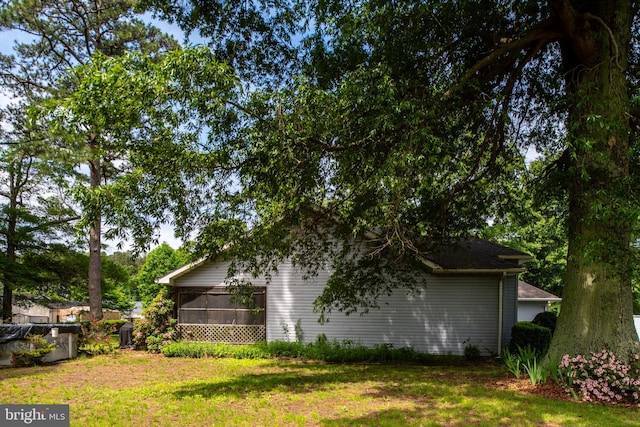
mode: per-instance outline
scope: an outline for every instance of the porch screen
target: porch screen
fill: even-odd
[[[230,294],[223,288],[212,288],[214,289],[180,291],[178,301],[178,322],[184,324],[224,324],[247,325],[265,325],[265,320],[266,288],[257,288],[253,295],[253,301],[256,308],[250,308],[234,303]]]

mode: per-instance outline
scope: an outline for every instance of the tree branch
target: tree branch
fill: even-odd
[[[472,66],[450,89],[446,91],[443,97],[444,100],[448,99],[451,95],[470,80],[479,71],[495,62],[502,56],[508,53],[534,47],[538,50],[530,52],[528,56],[531,57],[538,51],[547,44],[551,42],[560,40],[564,37],[564,33],[558,30],[555,21],[548,20],[533,29],[521,38],[510,41],[499,46]]]
[[[33,227],[27,227],[23,228],[24,231],[31,232],[39,230],[44,229],[51,226],[64,224],[67,223],[78,220],[82,217],[79,216],[75,216],[71,217],[68,217],[46,222]]]

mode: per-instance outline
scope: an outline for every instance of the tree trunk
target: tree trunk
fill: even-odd
[[[15,244],[15,237],[17,221],[16,205],[12,199],[11,204],[12,205],[8,223],[7,238],[6,267],[5,266],[3,285],[3,297],[2,314],[3,322],[8,322],[12,317],[13,285],[15,278],[13,272],[16,268],[15,264],[17,258]]]
[[[99,320],[103,318],[101,280],[101,221],[100,206],[95,210],[95,214],[92,220],[89,232],[89,261],[88,286],[90,313],[91,319]],[[94,141],[90,142],[91,160],[89,161],[90,171],[90,184],[92,189],[99,187],[101,183],[101,164],[98,144]]]
[[[6,236],[6,266],[3,276],[3,295],[2,314],[3,322],[9,322],[12,318],[13,288],[15,279],[14,272],[16,268],[15,264],[17,259],[16,246],[16,238],[18,219],[18,202],[20,194],[20,183],[16,172],[20,169],[21,164],[17,160],[9,170],[9,193],[10,194]]]
[[[562,48],[569,104],[568,131],[568,149],[572,160],[569,170],[569,244],[566,275],[561,312],[549,353],[550,360],[558,360],[564,355],[588,354],[608,349],[624,360],[628,360],[631,353],[638,351],[638,337],[634,329],[630,269],[630,233],[634,211],[630,201],[629,173],[630,129],[628,114],[630,104],[625,74],[632,16],[631,5],[629,1],[613,2],[602,1],[576,5],[572,10],[555,9],[568,37]],[[555,2],[565,7],[568,2]]]

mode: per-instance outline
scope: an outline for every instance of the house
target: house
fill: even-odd
[[[12,322],[17,324],[38,323],[49,323],[49,309],[47,306],[48,301],[44,300],[41,298],[31,295],[13,294],[12,311]]]
[[[12,322],[17,324],[40,323],[49,323],[54,324],[68,322],[77,322],[83,320],[89,320],[89,304],[75,301],[54,302],[45,297],[36,295],[14,294],[12,309]],[[103,309],[104,319],[120,319],[120,313],[115,310]]]
[[[262,340],[282,340],[312,342],[322,333],[328,340],[348,341],[368,346],[390,344],[396,347],[409,347],[433,354],[463,354],[466,345],[476,345],[485,354],[498,354],[509,343],[512,325],[517,321],[517,292],[518,274],[524,270],[522,264],[530,259],[528,255],[500,245],[474,238],[461,240],[458,244],[422,260],[426,269],[415,272],[425,277],[425,285],[414,291],[398,288],[389,296],[379,299],[380,309],[373,309],[363,315],[332,312],[327,322],[321,324],[313,310],[313,302],[322,292],[330,273],[326,269],[310,280],[288,262],[282,263],[269,282],[263,277],[249,279],[256,287],[254,302],[261,311],[234,306],[226,286],[229,262],[221,260],[200,260],[172,272],[157,281],[173,287],[179,332],[182,339],[244,343]]]
[[[518,321],[532,321],[538,313],[548,311],[551,303],[563,300],[559,297],[527,283],[519,280],[518,285]]]

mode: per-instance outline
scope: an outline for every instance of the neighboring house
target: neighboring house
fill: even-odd
[[[635,328],[639,337],[640,337],[640,315],[634,315],[634,322]]]
[[[12,306],[12,322],[17,324],[36,323],[49,323],[49,309],[46,305],[47,302],[39,300],[37,302],[29,299],[29,296],[19,295],[14,295]]]
[[[332,312],[327,323],[321,324],[313,310],[314,300],[322,293],[330,271],[322,271],[313,279],[304,279],[302,274],[289,263],[283,263],[268,283],[263,276],[250,280],[257,288],[253,302],[263,309],[259,312],[232,305],[225,283],[229,262],[204,260],[185,266],[159,279],[158,282],[173,286],[180,337],[184,339],[245,343],[261,340],[282,340],[312,342],[322,333],[328,340],[346,340],[367,346],[391,344],[395,347],[409,347],[434,354],[463,354],[466,345],[475,345],[485,354],[498,354],[509,343],[512,325],[517,321],[517,292],[518,274],[524,270],[521,264],[531,259],[528,255],[497,244],[478,239],[463,239],[458,246],[449,248],[422,260],[427,271],[420,270],[415,273],[425,275],[427,285],[410,293],[400,287],[388,297],[381,297],[379,301],[380,309],[372,309],[365,315],[353,314],[348,316],[336,311]]]
[[[74,301],[58,302],[52,302],[44,297],[18,294],[14,296],[12,308],[12,322],[17,324],[38,323],[52,323],[75,322],[82,320],[89,320],[89,304]],[[103,309],[104,319],[120,319],[120,313],[115,310]]]
[[[74,301],[67,301],[69,302],[51,303],[49,304],[50,310],[50,323],[75,322],[83,320],[89,320],[89,312],[90,308],[88,304]]]
[[[518,321],[532,321],[538,313],[548,311],[551,302],[558,302],[562,300],[561,298],[534,286],[522,281],[518,281]]]

